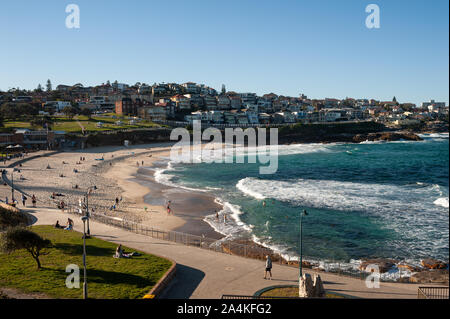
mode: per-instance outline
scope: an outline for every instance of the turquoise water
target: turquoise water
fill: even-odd
[[[236,164],[208,163],[179,165],[172,164],[165,170],[157,173],[159,181],[207,191],[215,195],[225,206],[221,214],[227,213],[233,217],[229,224],[217,223],[213,215],[205,219],[218,231],[230,237],[248,236],[256,241],[292,257],[298,256],[299,244],[299,213],[305,208],[309,214],[303,219],[304,243],[304,255],[313,260],[336,260],[344,262],[370,257],[383,257],[416,263],[422,258],[430,257],[448,260],[449,220],[448,204],[449,174],[449,152],[448,135],[425,135],[425,140],[420,142],[389,142],[353,144],[315,144],[280,146],[278,172],[272,175],[259,175],[260,164]]]

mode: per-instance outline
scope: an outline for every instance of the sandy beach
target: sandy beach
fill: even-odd
[[[26,206],[31,207],[31,195],[35,195],[37,199],[37,207],[48,207],[55,208],[62,201],[67,205],[79,206],[89,187],[97,186],[89,195],[89,208],[93,214],[99,213],[109,216],[138,222],[144,225],[165,230],[173,230],[218,239],[223,237],[203,221],[204,217],[220,210],[221,206],[214,201],[214,197],[206,193],[190,191],[157,183],[153,175],[156,169],[166,166],[172,143],[160,143],[125,147],[117,146],[101,147],[62,152],[46,157],[33,158],[16,167],[14,174],[15,197],[19,208],[23,207],[19,190],[25,193],[27,197]],[[8,196],[11,201],[11,187],[3,184],[0,188],[0,197],[4,202]],[[6,176],[11,182],[13,168],[7,168],[10,162],[0,167],[7,170]],[[171,215],[167,211],[167,202],[170,201]],[[62,196],[51,197],[52,193]],[[120,202],[114,207],[117,198]],[[25,159],[34,155],[30,153]]]

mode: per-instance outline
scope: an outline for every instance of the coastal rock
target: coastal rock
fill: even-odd
[[[412,283],[438,283],[449,284],[449,273],[448,269],[436,269],[432,270],[429,270],[418,272],[412,275],[409,280]]]
[[[421,261],[422,266],[428,269],[446,269],[448,265],[445,263],[441,261],[434,259],[428,258],[430,259],[425,259]]]
[[[303,274],[299,281],[299,297],[302,298],[309,298],[314,297],[314,287],[313,282],[310,275],[308,274]]]
[[[320,275],[316,274],[314,276],[313,286],[314,288],[314,297],[324,297],[325,295],[325,291],[323,285]]]
[[[402,264],[397,264],[397,268],[402,271],[408,271],[415,272],[420,271],[420,268],[413,265],[408,264],[404,263],[400,263]]]
[[[363,260],[358,268],[362,271],[366,271],[367,266],[372,265],[377,265],[379,269],[380,273],[384,273],[388,271],[395,265],[395,261],[391,259],[384,259],[378,258],[380,259],[373,259]]]

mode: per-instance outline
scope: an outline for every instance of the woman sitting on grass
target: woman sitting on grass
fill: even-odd
[[[140,254],[136,252],[128,253],[127,253],[122,249],[122,245],[120,243],[119,245],[116,249],[116,252],[114,256],[112,257],[117,258],[129,258],[133,256],[139,256]]]

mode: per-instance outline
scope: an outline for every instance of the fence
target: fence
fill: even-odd
[[[419,287],[418,290],[418,299],[448,299],[449,297],[449,288],[448,286],[442,287]]]
[[[91,213],[90,218],[97,221],[111,226],[121,228],[139,234],[154,238],[200,248],[216,252],[248,258],[260,260],[265,260],[268,254],[271,258],[273,263],[276,264],[298,268],[298,261],[286,260],[281,253],[274,252],[270,249],[254,244],[243,243],[226,240],[219,240],[201,236],[174,231],[163,230],[143,225],[139,223],[115,217],[104,215],[100,213]],[[345,276],[364,280],[367,276],[366,272],[344,269],[342,262],[330,260],[328,264],[332,266],[325,272],[333,273],[341,276]],[[304,261],[307,259],[304,255],[304,260],[302,264],[304,269],[311,269],[315,271],[325,271],[316,267],[317,265]],[[79,208],[75,206],[67,206],[66,212],[80,216]]]

